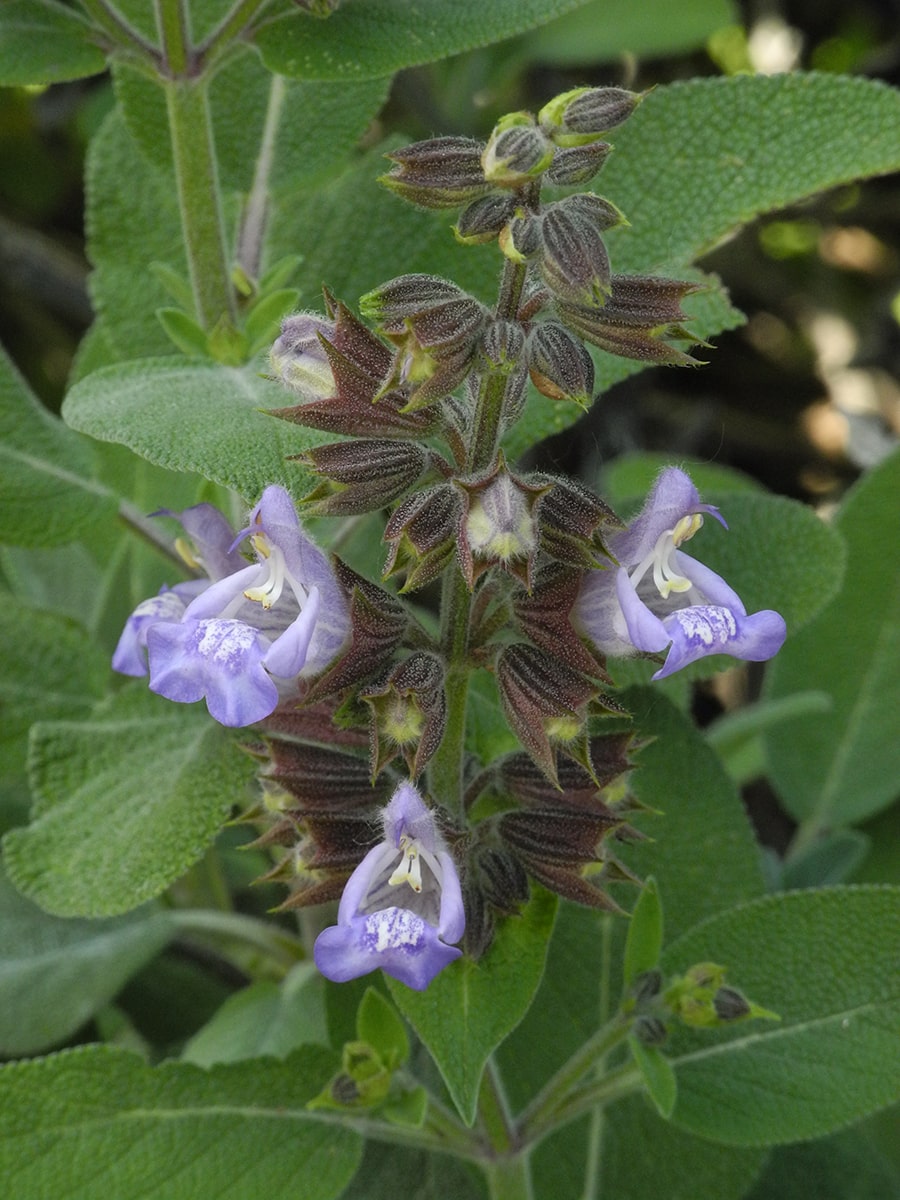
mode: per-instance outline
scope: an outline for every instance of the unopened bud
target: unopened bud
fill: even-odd
[[[312,401],[324,398],[334,393],[335,383],[329,357],[319,337],[331,338],[334,332],[334,323],[314,313],[299,313],[286,317],[282,322],[280,335],[271,347],[269,361],[274,374],[304,400]]]
[[[493,370],[504,372],[512,370],[521,359],[525,345],[525,336],[520,324],[514,321],[495,318],[490,321],[484,333],[481,344],[482,355]]]
[[[498,236],[500,232],[513,216],[516,206],[515,197],[508,194],[492,194],[472,201],[461,213],[453,230],[457,240],[464,244],[478,244],[487,242]]]
[[[395,667],[381,684],[360,693],[362,699],[369,705],[372,715],[371,733],[372,775],[373,780],[398,751],[402,754],[411,778],[416,779],[440,745],[446,722],[446,702],[444,690],[444,669],[436,657],[423,652],[415,652],[402,663]]]
[[[612,148],[609,143],[597,141],[582,146],[562,147],[557,149],[546,175],[547,181],[552,184],[560,186],[578,185],[589,182],[601,169]]]
[[[427,449],[411,441],[356,439],[315,447],[296,458],[325,479],[305,500],[313,512],[324,515],[358,514],[380,508],[396,499],[422,475],[429,463],[431,455]]]
[[[385,578],[397,569],[406,568],[407,576],[402,591],[406,592],[424,586],[437,577],[457,552],[463,513],[463,498],[451,484],[440,484],[430,489],[413,494],[402,501],[387,522],[383,539],[391,546],[384,571]]]
[[[589,306],[603,305],[611,289],[611,273],[609,257],[598,226],[599,210],[594,210],[593,206],[581,203],[582,197],[574,196],[547,207],[542,219],[543,242],[541,268],[544,280],[555,295],[566,302]]]
[[[513,218],[499,234],[499,245],[503,254],[513,262],[522,263],[536,254],[541,248],[542,243],[540,218],[530,214]]]
[[[485,179],[481,163],[482,143],[466,137],[440,137],[418,142],[391,152],[387,156],[395,165],[389,174],[381,177],[380,182],[413,204],[432,209],[454,208],[484,196],[490,186]]]
[[[586,408],[592,400],[594,383],[594,367],[592,359],[581,341],[560,324],[552,322],[535,325],[529,336],[527,346],[527,357],[529,373],[535,386],[543,395],[555,400],[570,400]]]
[[[584,87],[562,94],[552,100],[540,111],[538,119],[541,126],[558,146],[576,146],[594,141],[601,135],[624,122],[634,111],[643,96],[620,88],[588,88]]]
[[[743,995],[735,989],[724,985],[718,989],[713,998],[713,1005],[715,1013],[719,1020],[727,1022],[741,1019],[751,1015],[751,1005]]]
[[[533,116],[525,111],[504,116],[496,125],[482,154],[482,165],[486,179],[493,184],[504,187],[519,187],[540,176],[551,165],[553,154],[553,145],[541,129],[535,124]]]
[[[408,274],[390,280],[362,296],[359,302],[360,311],[364,317],[388,324],[404,320],[465,296],[465,292],[455,284],[440,277],[426,274]]]
[[[643,1015],[636,1018],[632,1027],[634,1034],[643,1045],[650,1046],[659,1046],[667,1040],[668,1032],[665,1023],[657,1017],[647,1015]]]

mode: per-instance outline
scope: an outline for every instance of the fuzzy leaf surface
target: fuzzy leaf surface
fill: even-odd
[[[47,911],[63,916],[110,916],[126,912],[163,891],[203,854],[234,803],[242,802],[253,771],[252,762],[209,716],[203,706],[175,705],[155,696],[140,684],[113,697],[87,720],[43,723],[32,728],[29,767],[34,803],[32,824],[9,832],[4,841],[7,870],[16,887]]]
[[[94,457],[91,445],[71,432],[38,402],[8,357],[0,349],[0,542],[33,547],[57,545],[72,540],[115,511],[116,501],[106,488],[92,478]]]
[[[430,0],[425,4],[411,5],[405,0],[349,0],[326,21],[311,21],[294,12],[263,26],[254,40],[267,66],[275,72],[304,79],[353,81],[392,74],[401,69],[430,62],[511,37],[578,7],[585,0],[493,0],[489,6],[478,0]]]
[[[283,1058],[304,1043],[327,1044],[324,1007],[324,982],[310,963],[299,963],[280,984],[267,980],[257,980],[230,997],[203,1028],[189,1041],[182,1055],[183,1059],[202,1067],[264,1056]]]
[[[227,367],[197,359],[174,357],[146,360],[101,368],[75,385],[66,398],[63,411],[67,424],[100,440],[121,443],[154,464],[177,471],[192,472],[237,491],[249,500],[255,500],[269,484],[277,483],[300,495],[307,486],[309,477],[303,469],[285,459],[325,440],[327,436],[270,416],[264,411],[291,403],[291,395],[271,381],[260,376],[258,367]]]
[[[729,981],[753,1000],[779,1013],[781,1021],[753,1021],[714,1031],[678,1033],[669,1051],[679,1084],[673,1121],[694,1133],[732,1145],[779,1144],[823,1135],[900,1099],[900,889],[887,886],[829,887],[770,896],[709,918],[669,947],[662,958],[667,972],[680,973],[697,961],[713,961],[727,966]]]
[[[143,909],[127,916],[104,921],[65,920],[49,915],[16,892],[0,871],[0,945],[4,946],[0,967],[0,1055],[12,1057],[40,1052],[70,1036],[102,1006],[114,997],[124,983],[162,949],[172,934],[172,925],[163,910]]]
[[[172,1062],[151,1068],[132,1053],[94,1045],[0,1068],[0,1170],[16,1195],[81,1200],[89,1196],[140,1196],[146,1200],[193,1200],[202,1195],[223,1200],[244,1200],[250,1193],[274,1200],[295,1200],[302,1177],[304,1200],[330,1200],[339,1195],[358,1167],[362,1142],[355,1133],[313,1119],[304,1107],[335,1068],[335,1056],[324,1048],[304,1047],[284,1063],[255,1060],[203,1070],[192,1065]]]
[[[474,1119],[480,1081],[487,1058],[525,1016],[543,973],[547,946],[556,913],[556,896],[537,888],[520,915],[501,922],[491,949],[476,963],[464,957],[452,963],[420,994],[388,978],[388,986],[396,1005],[431,1052],[463,1120],[471,1123]]]
[[[0,662],[4,663],[0,677],[0,765],[5,776],[24,773],[28,730],[33,721],[86,715],[92,703],[101,698],[108,678],[109,669],[106,655],[89,638],[83,627],[60,615],[27,608],[7,601],[0,610]]]
[[[825,692],[833,700],[829,712],[798,718],[788,726],[772,727],[765,735],[770,774],[791,816],[819,828],[859,821],[890,805],[900,790],[900,741],[897,737],[897,714],[900,709],[900,567],[895,550],[900,541],[900,453],[895,453],[862,479],[849,493],[835,521],[835,529],[844,537],[849,552],[845,583],[838,597],[775,659],[766,689],[767,698],[780,699],[805,688]]]
[[[545,65],[573,66],[615,61],[624,53],[644,58],[674,54],[701,47],[710,34],[724,25],[736,22],[735,6],[728,0],[684,0],[676,6],[665,0],[647,0],[636,6],[629,0],[591,0],[581,8],[555,20],[539,31],[522,37],[519,48],[523,58]]]
[[[51,0],[8,0],[0,9],[0,86],[39,85],[76,79],[100,73],[107,67],[104,53],[91,39],[91,26],[77,11]]]

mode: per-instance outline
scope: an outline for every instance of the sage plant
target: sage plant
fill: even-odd
[[[16,1],[0,9],[0,78],[39,84],[114,69],[115,105],[92,146],[87,195],[97,323],[81,351],[61,421],[40,412],[13,368],[0,361],[0,404],[10,409],[16,501],[9,542],[66,548],[63,559],[2,557],[11,692],[35,720],[26,752],[33,817],[9,810],[0,907],[15,953],[0,981],[0,1052],[24,1060],[0,1067],[0,1172],[28,1196],[354,1198],[407,1188],[425,1200],[589,1200],[595,1196],[752,1196],[767,1146],[824,1136],[897,1098],[897,889],[833,885],[860,844],[840,823],[843,788],[864,816],[887,804],[885,788],[853,789],[891,750],[868,732],[873,685],[859,664],[889,661],[893,626],[847,617],[859,589],[889,586],[859,564],[860,548],[802,505],[673,455],[629,493],[554,469],[537,444],[587,414],[603,430],[611,383],[647,366],[699,370],[712,338],[738,321],[720,282],[693,262],[751,216],[835,183],[890,169],[897,147],[845,135],[841,102],[869,129],[893,128],[888,88],[818,76],[714,80],[639,93],[619,86],[578,86],[496,119],[484,138],[456,132],[358,154],[397,69],[526,31],[577,1],[235,0],[234,4]],[[759,852],[734,786],[765,771],[764,745],[784,780],[798,828],[783,861]],[[724,670],[738,694],[758,677],[798,681],[701,731],[690,719],[694,684]],[[850,531],[891,528],[890,463],[845,504],[837,523]],[[822,671],[824,639],[784,641],[804,623],[829,622],[840,689]],[[16,787],[26,787],[25,721],[11,705]],[[803,160],[814,125],[835,162],[813,169]],[[778,725],[806,721],[798,769]],[[48,518],[47,477],[61,493]]]

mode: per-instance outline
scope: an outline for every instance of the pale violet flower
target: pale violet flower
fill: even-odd
[[[454,944],[464,936],[465,920],[461,890],[456,868],[430,812],[411,783],[402,783],[383,811],[384,840],[372,848],[348,880],[340,902],[337,925],[325,929],[316,940],[313,957],[321,973],[335,982],[345,982],[379,968],[414,990],[424,990],[443,968],[462,954]]]
[[[224,516],[210,505],[199,505],[179,515],[195,553],[184,556],[204,568],[210,578],[177,585],[140,604],[127,622],[113,658],[113,668],[130,675],[150,674],[150,689],[174,701],[189,703],[204,699],[212,716],[225,726],[247,726],[271,714],[282,695],[296,689],[297,678],[319,673],[334,659],[349,637],[350,623],[347,602],[325,554],[303,532],[290,497],[281,486],[267,487],[244,529],[236,536]],[[249,563],[236,547],[248,537],[258,561]]]
[[[573,611],[574,624],[607,656],[630,656],[638,652],[659,653],[669,648],[665,663],[651,678],[660,679],[705,656],[720,653],[751,661],[764,661],[776,655],[786,636],[785,620],[775,611],[765,610],[748,615],[739,597],[721,577],[680,549],[702,526],[705,513],[726,524],[715,507],[702,503],[691,478],[677,467],[662,470],[640,514],[624,531],[612,534],[606,541],[619,569],[590,571],[586,575]]]

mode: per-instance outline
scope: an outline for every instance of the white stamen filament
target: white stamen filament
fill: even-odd
[[[417,893],[421,893],[422,889],[421,863],[419,857],[419,846],[417,841],[405,834],[400,837],[399,848],[401,852],[401,860],[387,882],[392,886],[398,886],[406,882]]]
[[[258,586],[246,589],[243,594],[249,600],[261,603],[264,609],[268,610],[277,603],[282,594],[286,582],[289,584],[301,608],[307,599],[307,592],[288,572],[284,555],[280,547],[268,540],[262,532],[251,535],[251,541],[267,570],[267,575]]]
[[[689,591],[693,585],[689,579],[677,572],[670,558],[682,543],[690,539],[703,524],[703,516],[697,513],[687,515],[679,520],[674,528],[663,532],[650,552],[633,571],[629,577],[635,589],[651,566],[653,582],[663,599],[667,599],[672,592],[681,593]]]

